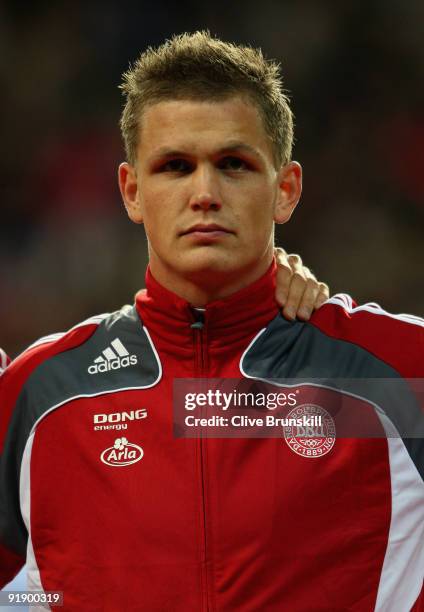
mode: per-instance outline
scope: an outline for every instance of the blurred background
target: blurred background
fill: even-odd
[[[347,291],[359,301],[378,301],[386,310],[424,315],[423,259],[424,185],[423,145],[424,141],[424,3],[420,0],[333,1],[291,0],[215,4],[181,0],[177,3],[103,0],[25,3],[3,0],[0,5],[1,152],[0,279],[0,343],[13,357],[41,335],[64,330],[90,315],[120,308],[144,283],[146,244],[143,229],[128,222],[116,184],[116,167],[124,158],[118,125],[123,100],[118,89],[122,73],[147,45],[157,45],[174,33],[206,28],[223,39],[260,46],[268,56],[280,60],[296,117],[296,143],[294,156],[304,167],[304,195],[292,221],[278,230],[278,243],[290,251],[299,252],[307,264],[335,291]]]

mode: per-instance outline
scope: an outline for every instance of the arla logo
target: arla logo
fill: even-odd
[[[108,448],[103,451],[100,457],[102,462],[109,466],[118,467],[130,465],[135,463],[141,460],[144,454],[143,449],[139,446],[128,442],[127,438],[123,437],[115,440],[114,446]]]

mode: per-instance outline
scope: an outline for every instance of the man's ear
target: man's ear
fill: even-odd
[[[298,162],[292,161],[280,168],[278,179],[279,193],[276,202],[274,213],[274,221],[278,224],[286,223],[290,218],[300,198],[302,190],[302,168]]]
[[[143,223],[143,219],[141,209],[137,179],[135,168],[126,162],[124,162],[119,165],[118,172],[118,181],[120,190],[128,216],[133,222],[139,224]]]

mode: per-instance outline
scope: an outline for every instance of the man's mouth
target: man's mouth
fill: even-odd
[[[180,233],[180,236],[189,235],[191,234],[199,236],[210,237],[216,236],[217,237],[224,234],[233,234],[235,233],[222,226],[215,224],[197,224],[192,226],[187,230]]]

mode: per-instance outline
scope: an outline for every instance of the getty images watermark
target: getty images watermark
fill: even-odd
[[[286,407],[292,407],[297,405],[296,392],[285,392],[241,391],[233,390],[229,392],[218,389],[209,389],[205,392],[189,392],[184,395],[184,407],[186,411],[194,411],[199,408],[207,407],[208,411],[219,410],[225,413],[230,409],[264,409],[271,411]],[[241,412],[227,416],[213,414],[209,416],[198,416],[194,414],[189,414],[185,416],[184,422],[187,427],[241,427],[295,427],[307,429],[322,427],[322,415],[299,410],[291,411],[290,415],[284,417],[271,414],[266,414],[262,416],[255,416]]]
[[[288,444],[297,454],[311,453],[306,456],[318,456],[326,453],[333,448],[336,437],[352,438],[387,437],[424,437],[424,379],[282,379],[265,381],[242,378],[244,379],[175,379],[174,384],[174,437],[197,438],[253,438],[274,437],[292,441]]]

